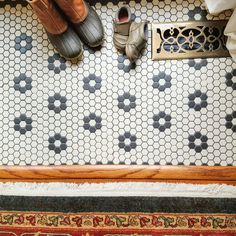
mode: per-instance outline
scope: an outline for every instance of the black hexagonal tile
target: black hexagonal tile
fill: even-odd
[[[15,41],[15,49],[19,51],[23,54],[25,54],[27,51],[32,49],[32,37],[27,35],[26,33],[21,33],[21,35],[20,36],[16,36]]]
[[[136,67],[136,63],[134,62],[130,62],[127,57],[126,55],[119,55],[118,58],[118,68],[119,70],[123,70],[125,73],[129,73],[131,71],[129,70],[134,70]]]
[[[135,149],[137,146],[136,141],[137,139],[135,135],[133,135],[129,132],[125,132],[124,134],[119,136],[118,138],[119,142],[118,146],[122,149],[123,149],[127,152],[129,152],[132,150],[130,149]]]
[[[48,69],[54,71],[55,74],[59,74],[60,72],[65,70],[67,68],[66,64],[66,60],[65,58],[60,56],[60,54],[56,53],[52,56],[49,56],[48,61]]]
[[[236,111],[234,111],[230,114],[227,114],[225,118],[226,120],[226,124],[225,124],[228,129],[232,129],[233,132],[236,132],[236,124],[235,126],[236,122]]]
[[[194,59],[190,59],[188,63],[189,66],[194,68],[195,70],[199,70],[203,67],[207,66],[208,62],[207,63],[207,59],[201,59],[200,62],[198,62]]]
[[[189,135],[188,139],[189,141],[189,145],[188,145],[190,149],[194,149],[197,153],[201,153],[202,151],[203,150],[208,148],[208,144],[207,143],[208,139],[206,135],[202,135],[201,132],[195,132],[193,135]],[[197,139],[200,144],[196,144],[196,141]]]
[[[62,150],[66,150],[67,148],[67,138],[58,133],[57,132],[54,136],[50,137],[49,137],[48,141],[49,143],[48,148],[53,151],[57,154],[61,153]]]
[[[208,104],[207,101],[208,96],[207,95],[206,93],[202,93],[200,90],[196,90],[193,94],[189,94],[189,97],[188,95],[189,100],[188,105],[190,109],[194,109],[195,111],[199,111],[203,108],[206,108]],[[199,101],[196,101],[197,97]]]
[[[119,108],[125,110],[123,111],[128,112],[132,109],[136,107],[136,102],[135,104],[136,98],[134,95],[130,95],[130,93],[127,93],[127,92],[122,95],[118,96],[118,106]]]
[[[31,86],[32,80],[32,78],[30,77],[28,77],[23,73],[18,76],[14,78],[14,89],[17,91],[21,91],[19,92],[24,93],[28,90],[31,90],[32,88],[32,84]]]
[[[27,131],[31,131],[32,129],[32,119],[31,117],[27,117],[25,114],[21,114],[20,116],[15,118],[14,121],[15,125],[14,126],[15,131],[19,131],[21,134],[25,134]]]
[[[164,91],[166,89],[171,87],[171,79],[172,79],[170,75],[166,75],[166,73],[165,72],[161,72],[156,76],[155,74],[152,79],[153,79],[153,88],[156,88],[160,90],[158,91]]]
[[[200,15],[200,19],[198,20],[207,20],[206,16],[207,16],[208,13],[207,12],[204,8],[203,10],[202,8],[197,6],[197,8],[196,6],[193,10],[189,10],[188,12],[189,20],[196,20],[196,15]]]
[[[171,126],[171,116],[167,114],[164,112],[159,112],[159,114],[154,115],[153,118],[153,127],[157,129],[159,129],[160,132],[164,132],[165,130],[170,128]]]
[[[90,113],[90,115],[89,116],[85,116],[83,120],[84,120],[84,126],[83,126],[85,130],[89,130],[91,133],[95,133],[97,130],[101,129],[102,126],[101,121],[102,123],[102,119],[99,115],[98,117],[95,113]],[[94,124],[91,124],[92,121],[94,121]]]
[[[236,90],[236,82],[234,82],[236,79],[235,80],[232,78],[236,78],[236,69],[233,69],[231,72],[226,74],[225,76],[226,80],[226,84],[228,87],[232,87],[233,90]]]
[[[101,84],[102,80],[101,77],[99,77],[93,74],[88,75],[90,76],[84,78],[83,80],[84,84],[83,88],[86,90],[87,90],[91,93],[95,93],[95,91],[100,89],[101,88]]]
[[[67,100],[68,99],[64,96],[62,96],[58,93],[55,93],[54,96],[50,96],[48,99],[48,108],[49,110],[53,110],[56,113],[60,113],[62,109],[63,110],[66,110],[67,106],[66,104]]]

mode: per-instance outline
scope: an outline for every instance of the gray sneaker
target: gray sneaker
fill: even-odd
[[[114,45],[118,51],[123,52],[124,54],[126,45],[129,35],[130,27],[132,22],[131,17],[131,12],[129,6],[125,6],[127,5],[120,7],[117,12],[114,20],[113,21],[113,27],[114,31],[113,40]]]
[[[126,46],[125,51],[128,58],[131,62],[137,60],[140,54],[140,53],[145,46],[147,41],[148,35],[148,24],[147,22],[143,22],[139,23],[133,22],[131,25],[130,29],[129,36]]]

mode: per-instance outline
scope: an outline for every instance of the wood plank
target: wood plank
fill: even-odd
[[[58,179],[56,180],[65,179],[134,179],[167,180],[200,180],[223,181],[236,181],[236,167],[225,167],[193,166],[161,166],[139,165],[93,165],[89,166],[74,165],[72,166],[0,166],[0,179],[45,179],[49,180]]]

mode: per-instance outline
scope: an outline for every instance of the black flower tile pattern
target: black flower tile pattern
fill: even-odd
[[[225,77],[226,77],[226,85],[230,87],[232,87],[233,90],[236,90],[236,69],[234,69],[229,73],[227,73]]]
[[[53,110],[56,113],[60,113],[62,109],[63,110],[66,110],[67,106],[66,104],[67,100],[68,99],[64,96],[62,96],[58,93],[55,93],[54,96],[50,96],[48,99],[48,108],[49,110]]]
[[[65,151],[67,147],[67,138],[58,133],[56,133],[56,134],[48,139],[49,144],[48,146],[49,150],[51,150],[55,152],[57,154],[61,153],[64,149]]]
[[[67,61],[56,52],[50,43],[41,23],[25,1],[0,1],[0,114],[0,165],[68,165],[105,164],[185,165],[236,166],[236,138],[234,113],[236,109],[235,78],[236,63],[230,58],[212,58],[188,60],[171,60],[151,61],[151,31],[149,30],[147,47],[142,51],[142,55],[133,65],[125,56],[118,54],[113,44],[113,17],[121,3],[120,1],[89,1],[96,10],[104,25],[105,39],[101,47],[92,50],[84,46],[83,58],[73,61]],[[232,12],[226,11],[217,16],[206,14],[201,1],[185,0],[173,1],[165,0],[161,1],[141,0],[127,2],[136,21],[160,22],[164,23],[182,21],[208,19],[220,20],[229,18]]]
[[[102,120],[100,116],[96,116],[96,114],[95,113],[91,113],[89,116],[85,116],[83,120],[84,120],[84,128],[85,130],[89,130],[91,133],[95,133],[97,129],[98,130],[101,129],[102,125],[102,123],[101,125]]]
[[[160,90],[158,91],[164,91],[166,89],[171,87],[171,76],[166,74],[165,72],[160,72],[157,76],[153,76],[153,88],[156,88]]]
[[[170,128],[171,126],[171,116],[166,114],[165,112],[161,112],[158,114],[153,116],[153,127],[159,129],[160,132],[164,132],[165,130]]]
[[[66,67],[66,62],[65,58],[61,57],[58,53],[54,53],[54,55],[53,56],[49,56],[48,59],[48,69],[54,71],[55,74],[59,74],[60,72],[65,70],[67,66]]]
[[[188,12],[189,20],[205,20],[208,18],[206,18],[208,13],[207,12],[206,10],[201,8],[202,7],[196,7],[192,10],[189,10]]]
[[[191,68],[192,66],[195,70],[199,70],[203,67],[206,67],[207,65],[207,59],[200,59],[200,61],[199,61],[196,59],[190,59],[188,63]]]
[[[130,110],[135,108],[136,106],[136,102],[135,104],[136,98],[134,95],[130,95],[130,93],[126,92],[122,95],[120,96],[118,96],[118,106],[119,108],[124,110],[125,112],[129,112]]]
[[[102,80],[101,77],[99,77],[93,74],[88,75],[90,76],[84,78],[83,80],[84,84],[83,88],[85,89],[83,90],[87,90],[91,93],[95,93],[95,91],[100,89],[101,88],[101,84]]]
[[[15,125],[14,126],[15,131],[19,131],[21,133],[19,134],[24,134],[28,131],[31,131],[32,129],[32,120],[31,118],[26,116],[25,114],[21,114],[20,116],[15,118],[14,121]]]
[[[226,126],[228,129],[232,129],[233,132],[236,132],[236,112],[235,110],[232,114],[228,114],[225,119],[226,119]]]
[[[123,55],[119,55],[118,58],[118,69],[121,70],[122,70],[127,73],[136,68],[136,63],[134,62],[131,63],[128,59],[127,56]]]
[[[14,88],[16,91],[20,91],[20,93],[24,93],[28,90],[31,90],[32,88],[32,78],[27,76],[23,73],[18,76],[14,78]]]
[[[202,93],[200,90],[196,90],[193,94],[191,94],[188,96],[189,100],[188,104],[189,108],[193,108],[195,111],[199,111],[203,108],[206,108],[208,103],[207,104],[207,99],[208,97],[206,93]]]
[[[208,139],[206,135],[202,135],[201,132],[195,132],[195,134],[194,135],[190,135],[188,139],[189,141],[189,148],[192,149],[193,149],[198,153],[202,152],[203,149],[207,149],[208,148],[208,144],[207,143]]]
[[[131,135],[131,133],[130,132],[126,132],[122,135],[120,135],[118,139],[119,139],[119,148],[123,149],[127,152],[129,152],[132,150],[130,149],[135,149],[137,146],[136,141],[137,139],[135,135]]]
[[[27,35],[26,33],[21,33],[21,35],[20,36],[16,36],[15,41],[15,49],[19,51],[23,54],[25,54],[27,51],[32,49],[32,37]]]

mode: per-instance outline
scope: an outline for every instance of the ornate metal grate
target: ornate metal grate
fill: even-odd
[[[218,57],[225,57],[230,55],[226,47],[226,38],[223,33],[227,22],[226,20],[221,20],[217,21],[203,21],[187,22],[165,23],[152,23],[152,60],[171,59],[197,58]]]

